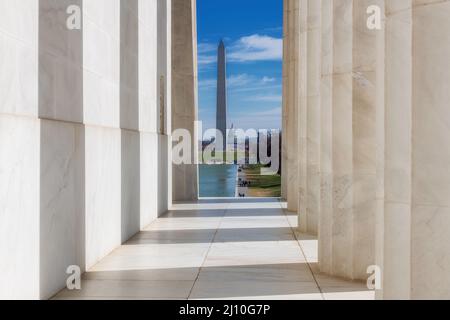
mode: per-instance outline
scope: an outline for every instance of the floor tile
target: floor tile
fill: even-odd
[[[251,265],[270,264],[275,261],[278,263],[301,263],[306,262],[296,241],[269,241],[265,242],[239,242],[213,243],[203,266],[228,266]]]
[[[107,271],[92,271],[88,272],[83,275],[83,280],[119,280],[140,281],[159,280],[157,281],[168,280],[181,281],[179,280],[194,281],[197,277],[201,267],[193,267],[191,268],[169,268],[155,269],[129,270]]]
[[[82,290],[64,290],[57,295],[54,299],[66,298],[89,297],[115,298],[118,299],[126,298],[145,299],[159,298],[180,299],[185,299],[188,297],[194,281],[143,281],[109,280],[87,280],[82,282]]]
[[[174,204],[171,210],[103,259],[83,276],[82,291],[62,290],[55,299],[230,299],[373,299],[373,292],[367,290],[362,282],[352,282],[320,274],[317,265],[317,240],[312,236],[294,232],[297,224],[297,214],[285,211],[286,204],[276,199],[267,199],[260,201],[249,199],[236,200],[230,199],[206,199],[195,202]]]
[[[295,241],[295,237],[294,237],[290,228],[283,227],[279,228],[238,228],[226,229],[221,227],[217,232],[214,239],[214,242],[251,242],[284,241]]]
[[[322,299],[320,292],[314,282],[276,282],[272,281],[268,282],[256,281],[203,281],[199,280],[195,284],[189,299],[223,299],[228,300],[245,299],[254,299],[258,300],[269,299],[273,300],[282,299]]]
[[[224,267],[205,267],[201,268],[198,278],[199,281],[221,281],[225,282],[234,281],[256,281],[267,282],[271,281],[280,282],[284,281],[289,282],[315,282],[314,277],[306,263],[292,263],[290,264],[253,265]]]

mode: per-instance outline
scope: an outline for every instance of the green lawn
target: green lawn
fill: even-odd
[[[246,179],[251,182],[249,189],[249,196],[256,197],[281,197],[281,175],[261,175],[260,172],[261,168],[265,166],[261,165],[249,165],[244,168],[244,172],[246,175]]]

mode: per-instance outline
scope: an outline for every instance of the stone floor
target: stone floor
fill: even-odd
[[[312,237],[294,233],[297,222],[296,215],[291,215],[284,209],[285,204],[274,200],[240,200],[218,201],[210,200],[197,203],[175,205],[170,212],[156,221],[101,261],[84,275],[81,291],[73,291],[63,290],[54,298],[59,299],[374,299],[374,293],[367,290],[363,283],[350,282],[322,275],[317,272],[317,241]]]

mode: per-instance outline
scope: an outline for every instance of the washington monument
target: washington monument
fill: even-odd
[[[226,55],[225,46],[222,39],[219,44],[218,51],[218,61],[217,84],[217,93],[216,126],[217,130],[222,133],[223,141],[223,151],[227,150],[226,149],[227,143],[227,99],[226,76]]]

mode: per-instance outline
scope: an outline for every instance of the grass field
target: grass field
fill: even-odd
[[[248,195],[251,197],[281,197],[281,175],[261,175],[260,172],[263,165],[249,165],[244,168],[244,172],[246,177],[246,180],[250,182],[249,193]]]

